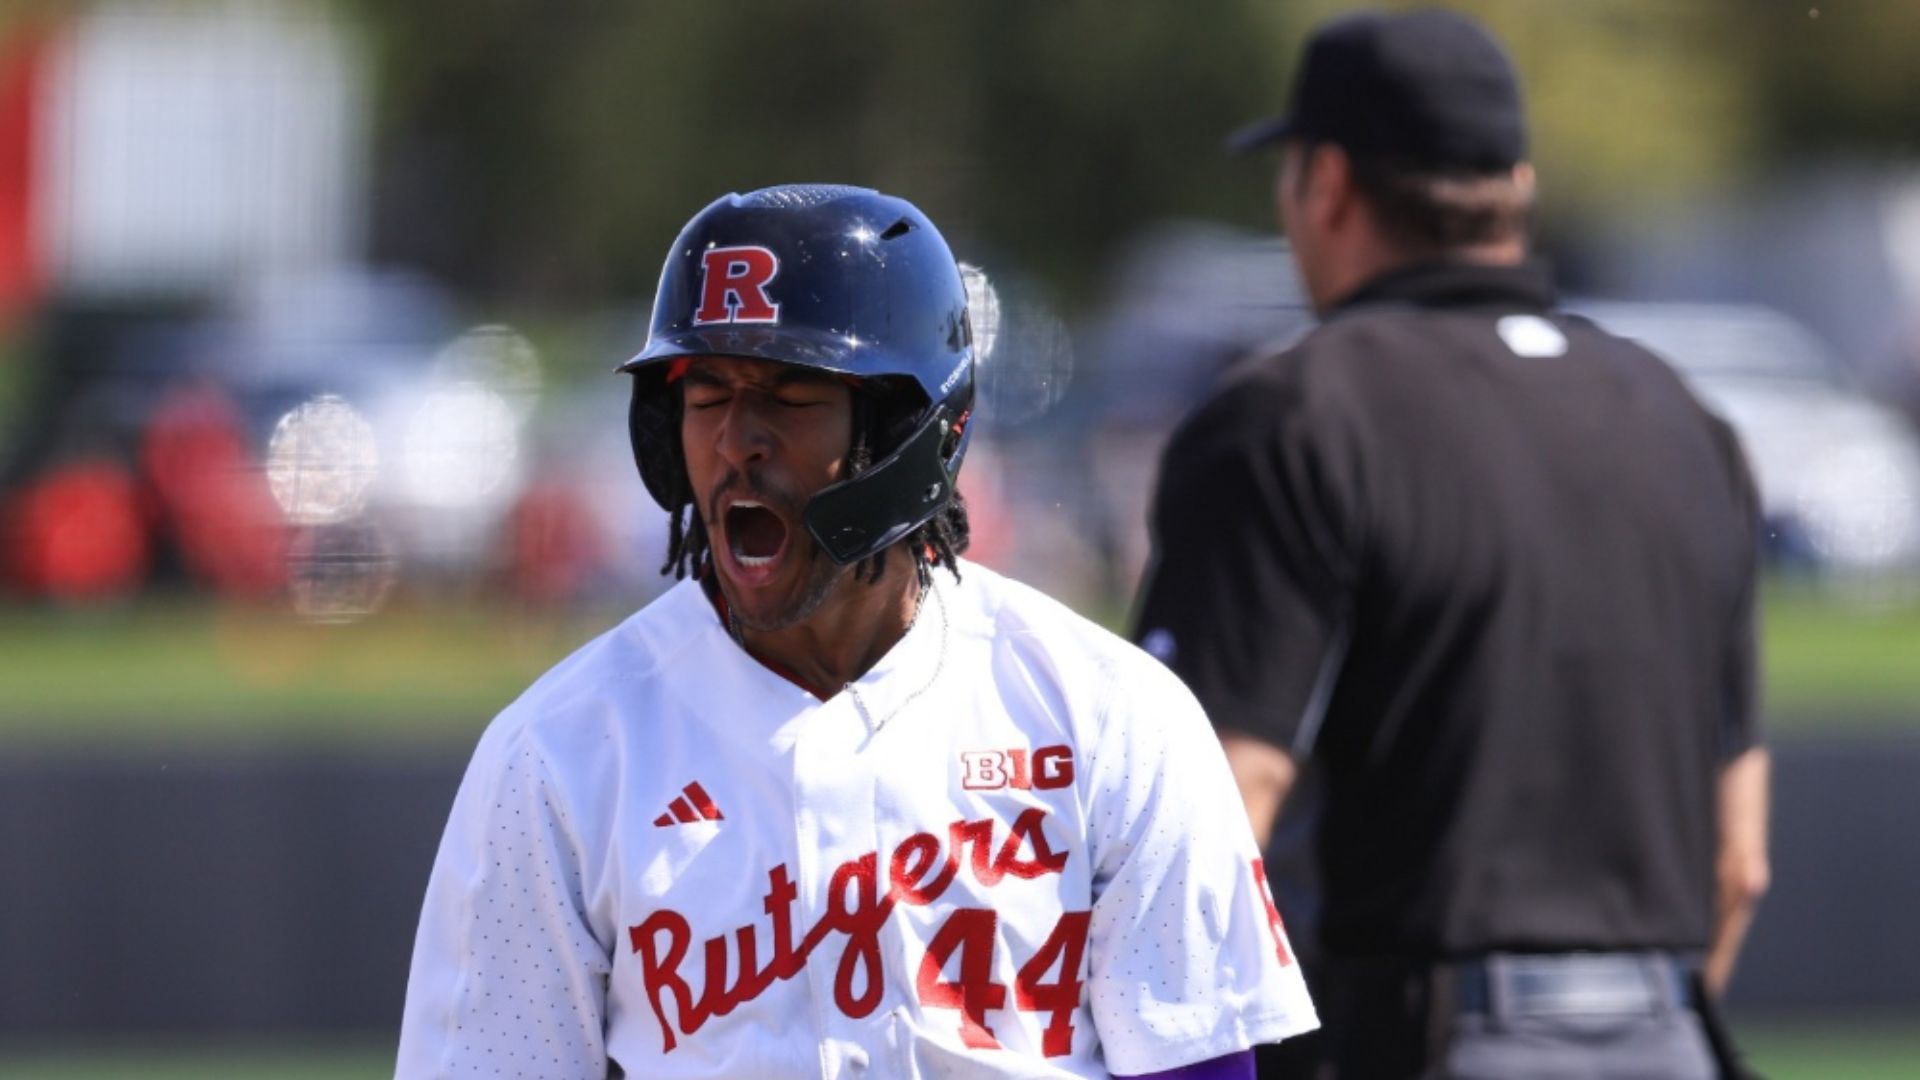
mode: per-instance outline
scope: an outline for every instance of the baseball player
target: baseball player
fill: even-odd
[[[552,670],[487,728],[461,787],[429,883],[413,960],[399,1052],[399,1075],[730,1077],[1251,1075],[1251,1048],[1316,1026],[1220,747],[1192,696],[1159,664],[1040,594],[964,560],[967,515],[953,487],[969,440],[975,364],[964,285],[935,225],[907,202],[859,188],[782,186],[718,199],[688,223],[667,255],[646,348],[621,368],[634,377],[629,429],[642,479],[673,519],[667,568],[685,580]]]

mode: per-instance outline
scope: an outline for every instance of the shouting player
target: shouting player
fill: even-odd
[[[969,439],[975,361],[963,280],[939,231],[909,202],[849,186],[788,186],[720,198],[687,224],[666,258],[647,347],[621,369],[633,375],[630,433],[644,484],[673,518],[666,568],[686,580],[548,673],[489,726],[462,784],[429,884],[411,971],[398,1063],[400,1075],[735,1077],[836,1076],[1252,1076],[1250,1048],[1316,1025],[1221,750],[1195,700],[1163,666],[1036,592],[963,560],[968,522],[954,485]]]

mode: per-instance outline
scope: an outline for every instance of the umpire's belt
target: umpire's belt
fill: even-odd
[[[1460,1013],[1481,1013],[1503,1018],[1657,1015],[1688,1008],[1690,1001],[1687,970],[1674,955],[1662,952],[1620,953],[1494,954],[1454,963],[1454,1009]]]

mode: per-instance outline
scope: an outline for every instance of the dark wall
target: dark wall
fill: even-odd
[[[1738,1010],[1883,1010],[1909,1016],[1920,1015],[1920,816],[1920,735],[1894,738],[1789,741],[1776,745],[1772,846],[1774,879],[1729,995],[1729,1006]]]
[[[131,758],[14,754],[0,769],[0,1040],[136,1033],[392,1032],[398,1023],[414,925],[435,845],[464,762],[457,753],[442,757],[327,757],[308,754]],[[1920,842],[1920,737],[1863,741],[1790,741],[1776,747],[1775,880],[1731,998],[1736,1010],[1920,1009]]]
[[[185,758],[10,757],[0,770],[0,1037],[77,1035],[97,1032],[312,1031],[396,1028],[400,1012],[414,928],[434,850],[464,763],[456,758],[324,758],[303,756]]]

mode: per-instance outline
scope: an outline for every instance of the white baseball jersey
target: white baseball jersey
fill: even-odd
[[[1226,759],[1195,700],[1161,664],[1044,596],[972,563],[958,585],[942,570],[909,633],[859,682],[823,701],[755,660],[731,639],[699,585],[683,583],[549,672],[488,727],[462,784],[430,879],[410,975],[398,1064],[399,1075],[726,1077],[1108,1076],[1172,1069],[1307,1031],[1318,1023],[1270,896]]]

